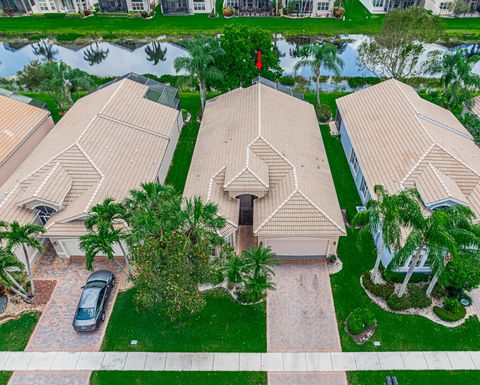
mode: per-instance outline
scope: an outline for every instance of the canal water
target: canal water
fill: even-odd
[[[82,44],[69,44],[55,43],[45,40],[35,43],[0,43],[0,77],[12,77],[32,60],[45,60],[50,59],[63,61],[73,67],[81,69],[98,76],[116,76],[131,72],[142,74],[148,73],[156,75],[171,74],[176,74],[173,64],[176,57],[189,55],[183,48],[169,41],[160,39],[147,43],[138,43],[132,42],[122,43],[97,42]],[[342,77],[358,77],[376,76],[370,71],[362,67],[358,60],[358,47],[367,37],[360,35],[344,35],[336,44],[340,55],[346,64],[341,72]],[[302,44],[309,43],[308,38],[286,39],[280,35],[276,35],[274,40],[280,55],[281,64],[285,74],[294,74],[294,65],[299,60],[294,54]],[[452,51],[457,47],[449,48],[438,45],[427,45],[427,55],[431,50]],[[480,51],[480,44],[471,44],[460,47],[473,51]],[[311,77],[311,71],[307,67],[297,73],[307,78]],[[473,71],[480,74],[480,63],[477,64]],[[324,70],[323,75],[332,75],[328,71]]]

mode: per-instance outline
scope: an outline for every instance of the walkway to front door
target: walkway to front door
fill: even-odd
[[[302,351],[313,352],[329,351],[336,352],[341,352],[341,347],[328,271],[325,259],[309,261],[297,261],[281,262],[273,268],[275,273],[276,290],[269,293],[267,300],[267,352],[298,352]],[[309,373],[304,375],[284,373],[269,373],[269,385],[347,385],[346,373],[342,372],[334,373]]]

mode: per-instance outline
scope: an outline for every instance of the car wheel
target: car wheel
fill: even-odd
[[[116,282],[115,278],[116,277],[112,278],[111,284],[111,288],[113,288],[114,287]]]
[[[106,318],[106,316],[105,311],[103,314],[102,312],[101,321],[104,322]]]

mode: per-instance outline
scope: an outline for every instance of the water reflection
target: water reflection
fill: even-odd
[[[145,52],[147,56],[147,60],[153,63],[153,65],[157,65],[161,60],[162,62],[166,61],[167,48],[166,46],[163,50],[160,42],[157,41],[150,44],[145,48]]]
[[[50,41],[46,40],[43,40],[38,43],[32,45],[33,54],[36,56],[40,56],[41,58],[39,59],[49,61],[56,60],[56,57],[55,57],[58,53],[58,51]]]
[[[85,49],[83,56],[85,61],[91,66],[93,66],[99,64],[106,59],[110,51],[109,48],[102,48],[97,41],[93,43]]]

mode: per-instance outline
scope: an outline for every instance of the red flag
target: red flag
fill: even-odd
[[[260,71],[263,65],[262,62],[261,53],[260,49],[258,52],[257,50],[257,61],[256,66],[258,70],[259,71]]]

